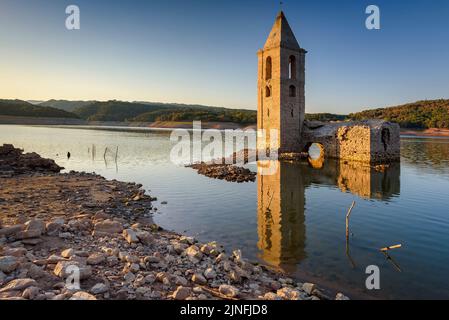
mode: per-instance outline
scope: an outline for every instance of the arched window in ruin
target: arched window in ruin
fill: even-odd
[[[268,80],[272,78],[272,61],[271,57],[267,57],[266,62],[266,70],[265,74],[266,76],[266,80]]]
[[[289,79],[296,79],[296,57],[294,56],[290,56],[289,59]]]
[[[265,92],[265,96],[268,97],[272,96],[271,95],[271,90],[269,86],[266,86]]]
[[[296,87],[292,85],[289,87],[289,96],[292,97],[296,97]]]

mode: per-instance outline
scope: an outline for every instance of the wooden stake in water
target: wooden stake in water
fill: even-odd
[[[353,209],[355,205],[355,201],[353,201],[351,206],[348,211],[346,217],[346,237],[348,240],[349,236],[349,220],[352,210]]]
[[[388,246],[390,247],[381,248],[380,251],[385,252],[395,249],[401,248],[402,246],[402,244],[397,244],[399,245]]]

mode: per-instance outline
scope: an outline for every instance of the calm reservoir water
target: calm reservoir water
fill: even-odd
[[[170,130],[91,129],[56,128],[2,125],[0,129],[0,144],[8,143],[53,159],[67,170],[95,172],[108,178],[141,183],[158,201],[155,222],[168,229],[195,236],[203,241],[217,240],[229,250],[241,248],[245,257],[278,267],[299,279],[315,282],[331,289],[340,290],[354,297],[449,299],[449,139],[403,137],[401,143],[402,162],[383,171],[364,166],[327,161],[321,169],[312,168],[307,162],[298,164],[280,163],[276,175],[259,177],[256,183],[236,184],[200,176],[194,170],[172,164],[168,158],[173,145],[170,141]],[[379,266],[381,289],[369,291],[365,287],[365,268],[370,265]],[[353,200],[357,202],[350,219],[351,235],[347,243],[345,233],[345,215]],[[389,260],[379,251],[380,247],[401,244],[403,248],[391,251]],[[70,161],[65,157],[69,150],[72,154]],[[118,146],[119,150],[116,164],[115,151]],[[94,145],[97,155],[91,154]],[[254,163],[250,168],[257,170]]]

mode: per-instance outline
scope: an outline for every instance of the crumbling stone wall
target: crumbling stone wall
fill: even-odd
[[[307,152],[311,144],[318,143],[322,145],[325,157],[354,161],[364,162],[372,164],[395,162],[400,160],[400,130],[397,124],[392,123],[380,120],[367,120],[369,121],[351,122],[325,123],[317,122],[305,122],[304,131],[301,139],[303,147],[302,152]]]

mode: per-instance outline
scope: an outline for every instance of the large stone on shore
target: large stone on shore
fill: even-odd
[[[234,283],[238,283],[237,284],[242,282],[242,278],[239,273],[234,270],[231,270],[229,274],[229,276],[230,280]]]
[[[220,285],[219,290],[219,292],[227,297],[234,298],[238,296],[239,295],[239,291],[236,287],[229,285]]]
[[[138,239],[139,239],[142,244],[147,245],[151,244],[153,241],[154,240],[153,237],[150,232],[146,231],[139,231],[135,233]]]
[[[135,243],[139,242],[139,240],[137,236],[137,233],[132,229],[127,229],[123,230],[123,236],[127,242],[131,244],[131,243]]]
[[[196,245],[192,245],[186,249],[185,252],[186,256],[192,259],[192,258],[194,259],[201,260],[203,256],[203,254],[200,250]]]
[[[32,300],[36,298],[36,297],[39,293],[40,290],[39,287],[33,286],[31,286],[27,288],[23,291],[22,297],[26,299]]]
[[[61,256],[64,258],[68,258],[72,257],[75,253],[75,250],[71,248],[67,249],[66,249],[61,252]]]
[[[60,261],[56,266],[54,270],[55,275],[64,279],[68,277],[69,276],[74,276],[75,272],[79,272],[80,280],[87,279],[92,275],[92,270],[90,266],[87,266],[77,261]]]
[[[109,288],[106,284],[102,283],[98,283],[92,287],[90,291],[91,293],[96,295],[98,294],[102,294],[107,292],[108,290],[109,292]]]
[[[95,254],[91,254],[87,259],[87,264],[92,265],[97,265],[103,263],[106,259],[105,255],[101,253],[93,253]]]
[[[99,235],[106,234],[110,234],[121,233],[123,230],[123,226],[120,222],[111,220],[105,220],[95,224],[94,229],[94,233]]]
[[[27,231],[34,230],[38,232],[40,232],[40,234],[43,234],[45,232],[46,226],[45,222],[39,219],[32,219],[25,223],[25,230]]]
[[[342,301],[346,300],[350,300],[350,298],[349,298],[343,294],[341,293],[337,293],[335,300],[339,300]]]
[[[195,273],[192,277],[192,282],[198,284],[203,285],[207,283],[207,281],[205,277],[199,273]]]
[[[301,300],[304,298],[298,290],[287,287],[283,287],[285,288],[279,289],[276,294],[284,300]]]
[[[205,270],[204,275],[207,279],[214,279],[217,275],[217,274],[213,268],[209,268]]]
[[[8,237],[16,234],[20,232],[25,229],[24,225],[18,224],[20,225],[16,225],[5,227],[4,226],[1,230],[0,228],[0,236],[4,236]]]
[[[182,236],[179,238],[179,242],[184,244],[193,245],[195,242],[195,238],[186,236]]]
[[[56,255],[51,255],[51,256],[47,258],[46,263],[49,264],[55,264],[61,261],[65,261],[67,260],[63,257]]]
[[[74,293],[70,299],[68,300],[97,300],[96,297],[88,293],[83,291],[79,291],[79,292]]]
[[[281,297],[276,294],[272,292],[270,292],[266,293],[263,297],[263,300],[284,300]]]
[[[315,284],[311,283],[304,283],[302,287],[302,290],[308,294],[308,295],[312,295],[312,293],[314,290],[316,286]]]
[[[21,291],[29,287],[33,286],[37,286],[37,282],[33,279],[25,278],[23,279],[16,279],[11,281],[4,287],[0,290],[0,293],[12,291]]]
[[[12,256],[3,256],[1,257],[0,258],[0,271],[1,271],[5,273],[10,273],[16,269],[19,265],[19,261],[16,257]]]
[[[64,219],[60,218],[57,218],[52,221],[47,223],[46,226],[46,231],[47,235],[52,236],[53,236],[57,235],[62,228],[65,222]]]
[[[27,253],[28,252],[27,249],[20,247],[18,248],[8,248],[3,251],[3,255],[8,256],[12,256],[20,258],[21,257],[25,256]]]
[[[40,237],[45,231],[46,227],[45,222],[39,219],[32,219],[25,223],[24,226],[25,230],[17,232],[15,235],[16,240],[17,239],[30,239]]]
[[[179,286],[173,294],[173,299],[178,300],[184,300],[188,298],[191,294],[191,289],[187,287]]]

